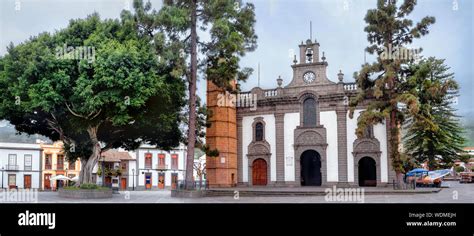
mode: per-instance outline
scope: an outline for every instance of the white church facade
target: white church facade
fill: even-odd
[[[237,185],[246,186],[327,186],[335,184],[339,186],[382,186],[392,181],[394,174],[391,168],[389,157],[389,146],[387,122],[369,127],[365,133],[364,137],[358,138],[355,133],[358,116],[364,108],[364,104],[359,105],[355,110],[353,118],[349,117],[349,99],[357,94],[357,87],[355,83],[346,83],[341,72],[337,75],[338,82],[329,81],[326,73],[328,64],[324,55],[320,58],[318,41],[307,40],[299,45],[299,63],[295,57],[293,66],[293,77],[287,86],[282,86],[282,79],[278,78],[278,88],[267,90],[256,87],[250,91],[241,93],[242,103],[247,99],[257,98],[257,109],[243,106],[237,107],[236,113],[237,135]]]

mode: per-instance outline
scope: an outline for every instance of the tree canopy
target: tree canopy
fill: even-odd
[[[198,72],[202,72],[202,78],[209,80],[218,86],[231,91],[235,89],[230,81],[237,80],[245,81],[253,70],[249,68],[240,68],[239,63],[240,59],[247,52],[255,49],[257,37],[254,30],[255,19],[254,6],[249,3],[243,4],[241,0],[164,0],[162,8],[158,11],[151,10],[151,5],[148,1],[145,5],[142,0],[134,0],[135,16],[144,32],[158,40],[175,42],[182,58],[188,61],[182,65],[186,69],[182,72],[188,84],[188,94],[187,145],[186,188],[192,186],[194,150],[195,146],[201,144],[195,140],[199,139],[200,131],[197,123],[199,120],[196,93],[196,86],[198,78]],[[205,146],[200,145],[210,154],[217,155],[217,150],[210,150]],[[201,39],[199,34],[208,34],[211,38],[206,41]]]
[[[428,27],[435,22],[435,18],[429,16],[422,18],[416,25],[408,17],[413,11],[417,0],[405,0],[399,5],[396,0],[377,0],[377,9],[369,9],[365,17],[367,37],[369,44],[365,51],[378,57],[374,63],[365,63],[359,72],[354,74],[358,87],[358,95],[350,101],[351,118],[356,107],[365,101],[370,100],[366,109],[361,112],[358,121],[357,135],[361,136],[367,125],[371,125],[388,121],[390,132],[389,138],[390,154],[393,169],[397,174],[397,182],[402,183],[403,164],[399,152],[400,135],[399,130],[404,118],[404,114],[398,107],[399,103],[405,103],[410,113],[418,113],[418,102],[416,96],[407,92],[403,89],[406,83],[406,78],[403,74],[403,70],[407,68],[407,64],[412,62],[417,58],[408,56],[386,57],[392,55],[397,50],[402,50],[416,39],[429,33]]]
[[[30,134],[41,134],[53,140],[62,140],[65,144],[67,155],[71,160],[80,157],[83,165],[82,171],[88,172],[85,177],[81,171],[81,182],[91,182],[91,169],[96,163],[100,153],[111,148],[123,147],[127,149],[136,149],[143,141],[167,150],[178,145],[181,136],[179,114],[184,104],[184,82],[177,74],[173,65],[175,58],[168,58],[171,45],[144,37],[135,19],[123,15],[121,20],[101,20],[98,14],[93,14],[84,19],[71,20],[67,27],[54,33],[42,33],[16,46],[11,44],[7,50],[7,54],[0,59],[0,118],[10,121],[18,131]]]
[[[454,74],[448,72],[449,68],[445,65],[443,60],[432,57],[423,60],[419,63],[412,64],[409,68],[410,73],[407,78],[406,90],[418,98],[418,112],[413,114],[409,114],[403,128],[407,130],[404,139],[404,147],[407,153],[414,157],[419,163],[428,162],[429,169],[434,169],[438,167],[450,167],[456,159],[461,157],[465,140],[463,136],[463,131],[458,118],[452,105],[453,101],[457,98],[459,87],[457,83],[454,79]]]

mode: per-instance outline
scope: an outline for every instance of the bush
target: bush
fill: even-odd
[[[71,190],[82,190],[80,189],[89,190],[105,190],[110,189],[106,187],[102,187],[92,183],[87,183],[89,184],[83,184],[78,187],[76,186],[70,186],[64,187],[64,189]]]
[[[95,184],[91,183],[88,183],[80,185],[80,189],[98,189],[98,186]]]
[[[106,174],[104,175],[108,177],[112,176],[113,172],[114,171],[108,168],[105,168],[104,174]]]
[[[456,166],[455,169],[456,173],[459,173],[464,171],[465,170],[464,167],[460,166]]]

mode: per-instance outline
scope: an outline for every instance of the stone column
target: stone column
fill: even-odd
[[[338,174],[339,186],[348,186],[348,179],[347,156],[347,109],[344,107],[339,107],[336,109],[337,119],[337,126],[338,148]]]
[[[279,185],[284,185],[285,178],[284,167],[285,163],[284,162],[284,113],[276,113],[275,116],[276,139],[276,184]]]

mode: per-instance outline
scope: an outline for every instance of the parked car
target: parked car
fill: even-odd
[[[442,181],[443,181],[443,177],[449,174],[451,172],[448,170],[441,170],[429,171],[425,169],[419,168],[417,168],[407,173],[405,177],[407,183],[410,183],[415,182],[416,186],[433,187],[441,187]]]

